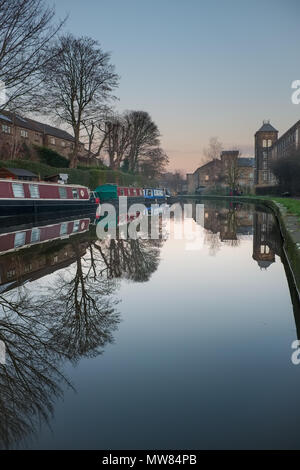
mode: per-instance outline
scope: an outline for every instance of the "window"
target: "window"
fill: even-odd
[[[264,171],[263,174],[263,180],[266,181],[267,181],[268,177],[268,175],[267,171]]]
[[[61,141],[61,145],[62,147],[66,147],[66,145],[65,141]]]
[[[11,133],[11,129],[10,126],[6,125],[2,125],[2,131],[5,133],[9,134]]]
[[[266,148],[267,146],[267,140],[264,139],[263,142],[263,147]]]
[[[18,232],[15,234],[14,247],[16,248],[24,245],[25,244],[25,240],[26,232]]]
[[[50,137],[50,144],[55,145],[56,144],[55,139],[54,137]]]
[[[62,223],[60,229],[60,235],[64,235],[67,234],[68,227],[68,223],[64,222],[66,223]]]
[[[24,271],[26,273],[30,272],[31,270],[32,272],[32,264],[29,264],[25,266]]]
[[[268,155],[266,151],[264,151],[263,154],[263,159],[267,159],[267,155]]]
[[[267,161],[263,161],[263,169],[267,169]]]
[[[21,137],[28,138],[28,131],[26,130],[21,129],[21,130],[20,134],[21,132]]]
[[[33,198],[38,198],[40,197],[39,193],[39,189],[38,185],[29,185],[30,195]]]
[[[270,147],[272,146],[272,140],[268,139],[270,140],[267,140],[267,146]]]
[[[77,189],[72,189],[73,198],[76,199],[78,199],[79,198]]]
[[[80,221],[79,220],[75,220],[77,221],[74,221],[73,226],[73,232],[77,232],[79,229],[79,225]]]
[[[40,229],[38,228],[33,228],[31,232],[31,241],[32,243],[37,242],[40,240]]]
[[[66,188],[62,187],[59,187],[59,194],[60,198],[67,198],[67,193]]]
[[[12,183],[12,185],[14,197],[24,197],[24,189],[23,184],[17,183]]]
[[[120,195],[123,196],[124,194],[124,189],[120,189]]]
[[[205,175],[205,181],[208,181],[209,179],[209,175]]]

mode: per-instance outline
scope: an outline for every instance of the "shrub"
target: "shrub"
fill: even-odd
[[[68,168],[70,163],[68,159],[64,157],[55,151],[46,147],[41,147],[35,146],[38,155],[41,162],[47,164],[47,165],[59,168]]]

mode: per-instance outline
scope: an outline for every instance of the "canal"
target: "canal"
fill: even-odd
[[[204,200],[203,226],[191,218],[191,227],[198,235],[194,240],[176,239],[172,236],[157,240],[98,239],[92,214],[63,221],[32,222],[21,227],[0,225],[0,339],[5,348],[0,366],[0,448],[53,449],[167,449],[299,448],[300,412],[300,365],[292,345],[299,335],[299,302],[284,255],[278,226],[271,212],[261,206]]]

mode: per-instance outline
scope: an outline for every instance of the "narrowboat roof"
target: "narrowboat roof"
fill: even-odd
[[[21,184],[33,184],[44,185],[48,185],[52,187],[54,186],[65,187],[80,188],[89,189],[88,187],[81,185],[68,183],[68,184],[55,183],[48,181],[50,182],[44,181],[33,181],[13,180],[2,178],[0,178],[0,183],[3,182],[9,182]]]

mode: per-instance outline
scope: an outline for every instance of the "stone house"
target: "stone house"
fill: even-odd
[[[215,159],[198,168],[193,174],[187,174],[187,183],[188,193],[200,192],[210,187],[220,186],[225,188],[228,187],[228,174],[231,165],[236,165],[237,186],[242,187],[252,187],[254,182],[254,158],[247,158],[239,157],[239,150],[229,150],[221,152],[220,159]]]
[[[24,118],[16,114],[4,111],[0,111],[0,159],[4,160],[9,159],[19,159],[26,158],[34,152],[34,146],[45,146],[55,151],[61,155],[69,159],[74,148],[74,137],[66,131],[28,118]],[[79,156],[84,156],[86,153],[83,143],[80,143],[79,152]]]

